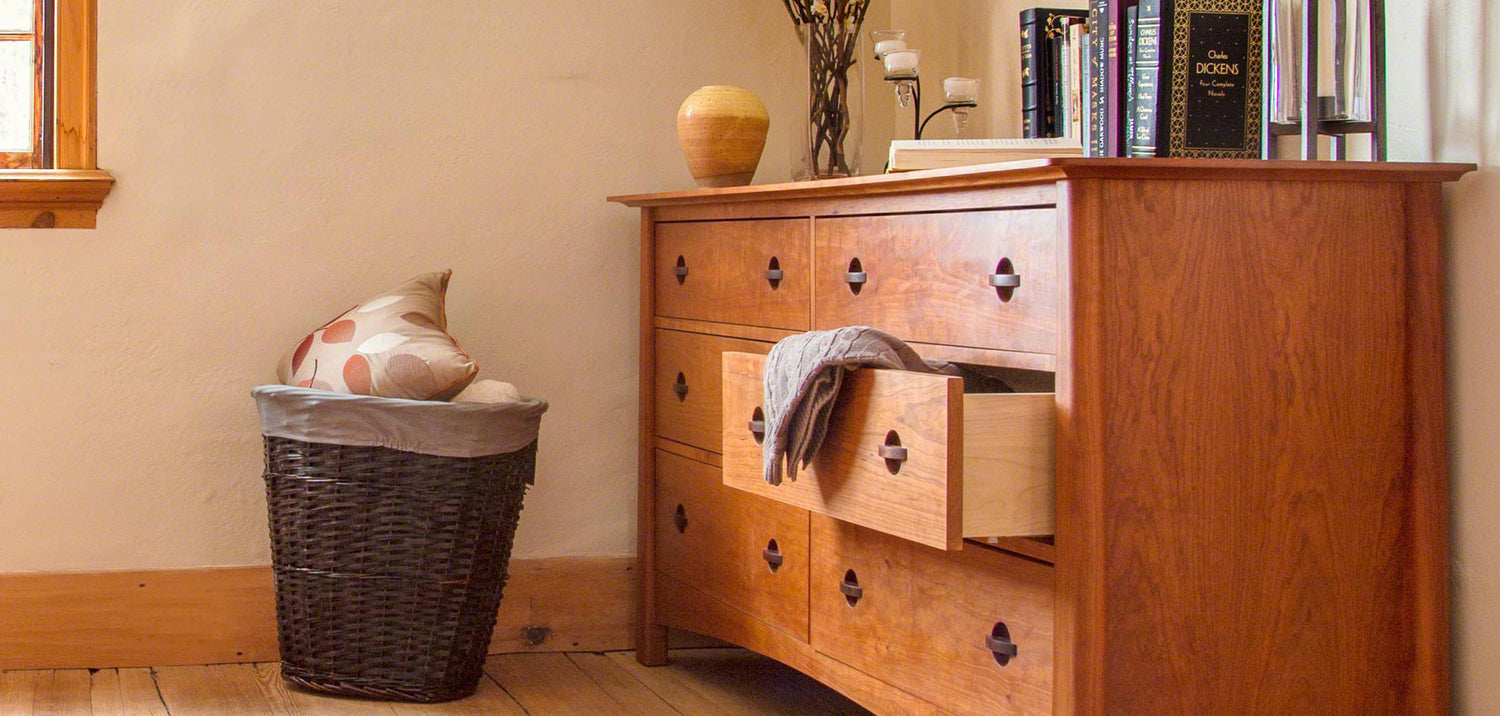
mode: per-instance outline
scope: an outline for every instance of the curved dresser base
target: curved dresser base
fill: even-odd
[[[832,688],[875,713],[943,714],[938,707],[816,651],[809,645],[762,622],[678,580],[659,572],[655,579],[675,598],[659,601],[658,619],[664,626],[687,630],[733,643],[783,663]]]

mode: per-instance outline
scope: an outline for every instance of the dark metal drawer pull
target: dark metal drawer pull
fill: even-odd
[[[985,641],[986,648],[991,651],[998,664],[1002,667],[1008,665],[1009,661],[1018,655],[1018,646],[1011,640],[1008,628],[1003,622],[997,622],[993,628],[991,634],[987,635]]]
[[[772,545],[763,550],[763,559],[771,566],[773,571],[783,564],[784,558],[782,554],[774,547],[775,543],[773,539]]]
[[[846,598],[846,603],[853,608],[863,595],[862,587],[858,584],[857,575],[852,569],[846,571],[844,578],[840,583],[840,590]]]
[[[850,260],[845,275],[845,280],[852,294],[859,295],[863,286],[868,280],[868,276],[859,258],[855,257]]]
[[[684,266],[676,266],[674,269],[674,274],[679,277],[686,277],[689,272],[688,267]]]
[[[673,392],[681,399],[685,399],[689,391],[688,385],[686,381],[684,373],[679,372],[672,388]]]
[[[1021,276],[1016,270],[1014,264],[1008,257],[1004,257],[997,263],[994,273],[990,274],[987,279],[988,285],[994,288],[998,299],[1003,303],[1008,302],[1012,299],[1015,292],[1021,285]]]
[[[1007,639],[990,636],[986,636],[986,647],[995,654],[1008,657],[1015,657],[1018,653],[1017,645]]]
[[[689,271],[684,256],[679,255],[674,268],[674,273],[680,285],[684,283]]]
[[[991,274],[988,278],[988,282],[990,286],[998,288],[1018,288],[1021,284],[1021,278],[1019,274]]]
[[[754,410],[748,424],[748,428],[754,440],[757,444],[764,444],[766,429],[764,413],[761,407],[757,406]]]
[[[688,523],[688,520],[685,513],[684,505],[678,504],[673,516],[673,522],[676,528],[679,533],[684,533]]]
[[[857,600],[862,598],[862,587],[856,584],[852,584],[848,582],[841,582],[840,587],[842,593],[851,600]]]
[[[769,281],[781,281],[784,277],[784,272],[780,269],[768,269],[765,274],[766,279]]]
[[[877,450],[879,456],[884,459],[888,472],[893,475],[899,474],[903,464],[908,458],[908,450],[902,446],[899,434],[894,430],[890,430],[885,437],[884,442]]]

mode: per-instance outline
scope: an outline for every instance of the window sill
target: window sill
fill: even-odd
[[[108,172],[96,169],[22,170],[0,170],[0,228],[94,228],[98,211],[115,180]]]

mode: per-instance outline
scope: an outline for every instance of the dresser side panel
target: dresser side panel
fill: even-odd
[[[1396,185],[1285,181],[1103,181],[1094,197],[1105,220],[1073,239],[1074,269],[1097,258],[1097,266],[1075,276],[1074,320],[1097,320],[1085,352],[1073,354],[1073,411],[1100,418],[1102,470],[1061,477],[1103,481],[1071,492],[1088,496],[1083,533],[1103,541],[1102,566],[1104,594],[1090,604],[1076,628],[1104,630],[1082,636],[1090,683],[1075,683],[1086,711],[1115,713],[1292,712],[1309,709],[1373,713],[1403,709],[1416,664],[1414,596],[1421,588],[1411,573],[1413,477],[1407,454],[1409,396],[1407,307],[1412,283],[1435,279],[1409,272],[1402,188]],[[1059,534],[1059,567],[1080,552]]]

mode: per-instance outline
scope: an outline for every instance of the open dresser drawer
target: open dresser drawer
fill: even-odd
[[[762,404],[764,355],[728,352],[723,354],[723,480],[726,485],[892,535],[942,549],[960,549],[964,537],[1008,537],[1049,535],[1055,531],[1055,398],[1053,393],[963,394],[961,378],[890,370],[858,370],[847,373],[825,438],[809,469],[775,487],[764,482],[762,464],[764,430]]]

